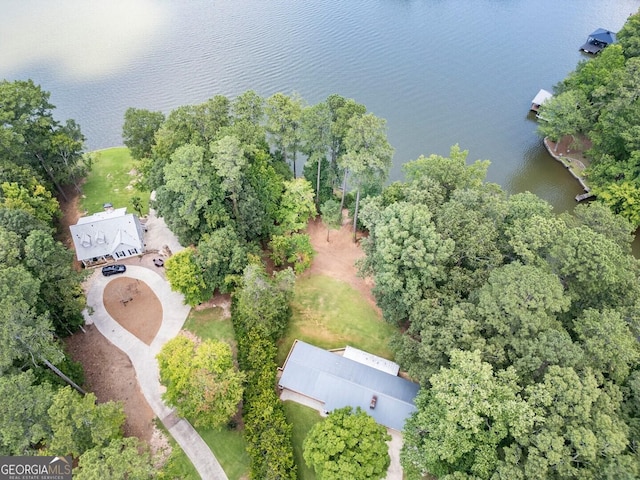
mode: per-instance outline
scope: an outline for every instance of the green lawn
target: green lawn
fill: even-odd
[[[223,312],[221,307],[215,307],[197,311],[192,309],[184,325],[184,329],[188,330],[195,334],[202,339],[211,339],[229,342],[235,345],[235,338],[232,323],[230,318],[223,318]]]
[[[305,438],[310,429],[317,423],[323,419],[318,412],[312,408],[301,405],[292,401],[284,401],[284,407],[287,420],[293,425],[292,439],[294,451],[294,456],[298,469],[298,478],[301,480],[316,480],[315,472],[304,463],[302,445]]]
[[[247,479],[249,470],[249,458],[246,452],[246,444],[242,432],[235,430],[231,431],[226,429],[218,430],[196,428],[198,432],[213,452],[230,480],[234,480]]]
[[[83,195],[81,208],[89,214],[102,211],[104,203],[112,203],[115,208],[127,207],[129,213],[134,213],[131,198],[137,195],[141,199],[143,215],[148,212],[149,192],[140,191],[132,186],[137,178],[134,174],[135,168],[134,160],[130,157],[129,150],[125,147],[116,147],[92,152],[94,159],[91,171],[82,187]]]
[[[388,359],[392,359],[392,353],[388,346],[388,342],[395,330],[392,326],[384,322],[376,311],[359,292],[343,282],[323,275],[314,275],[304,278],[297,278],[292,305],[293,314],[287,334],[279,345],[277,364],[282,365],[294,340],[299,339],[324,349],[343,348],[347,345],[355,347]]]

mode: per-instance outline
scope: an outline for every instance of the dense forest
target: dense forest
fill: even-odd
[[[578,206],[573,214],[554,215],[550,205],[530,193],[507,195],[496,185],[483,182],[488,162],[465,165],[466,153],[455,146],[448,157],[422,157],[405,165],[406,182],[392,184],[379,196],[370,198],[362,208],[361,218],[370,235],[362,244],[367,255],[360,268],[375,280],[374,293],[385,319],[401,329],[392,342],[396,359],[422,387],[416,401],[418,411],[407,423],[404,434],[403,464],[412,479],[430,472],[440,478],[582,478],[636,478],[640,474],[637,450],[640,432],[638,423],[639,381],[638,311],[640,300],[638,261],[631,255],[632,225],[599,203]]]
[[[124,141],[140,164],[146,187],[156,191],[154,206],[183,244],[193,246],[172,257],[166,266],[173,287],[185,295],[189,304],[194,305],[209,299],[215,290],[226,292],[231,289],[248,263],[249,254],[258,255],[266,247],[275,266],[292,266],[298,274],[309,267],[313,254],[308,235],[302,233],[309,219],[321,211],[331,211],[337,218],[341,210],[335,205],[334,190],[341,186],[340,206],[354,204],[356,220],[360,199],[381,190],[387,179],[393,151],[386,138],[385,122],[351,99],[333,95],[317,105],[308,106],[300,96],[278,93],[264,99],[251,90],[232,100],[218,95],[199,105],[183,106],[174,110],[165,118],[163,113],[131,108],[126,112],[123,133]],[[296,176],[301,157],[306,159],[303,178]],[[345,194],[350,190],[356,193],[345,200]]]
[[[262,102],[252,91],[231,102],[219,96],[204,104],[176,110],[150,128],[142,161],[150,187],[157,189],[157,206],[183,241],[193,244],[182,280],[202,277],[197,288],[182,286],[184,292],[196,292],[194,303],[218,288],[234,290],[234,314],[241,366],[250,378],[245,398],[247,412],[256,400],[275,417],[245,416],[253,437],[253,478],[290,478],[293,474],[290,454],[273,455],[272,443],[285,446],[289,431],[270,388],[273,378],[264,366],[273,365],[273,345],[286,329],[287,315],[271,299],[285,298],[291,281],[270,280],[252,258],[264,247],[274,247],[274,237],[300,234],[314,207],[344,200],[342,193],[351,190],[345,205],[352,207],[369,236],[362,243],[367,256],[359,268],[375,281],[374,293],[385,319],[401,331],[392,341],[396,359],[423,388],[417,400],[418,411],[406,425],[403,462],[407,475],[418,478],[427,473],[454,478],[632,478],[640,474],[637,452],[639,399],[637,325],[639,301],[638,262],[631,254],[634,225],[599,203],[578,206],[574,214],[554,215],[551,206],[531,193],[508,195],[497,185],[485,182],[488,160],[466,165],[467,153],[455,146],[448,157],[424,156],[405,165],[406,181],[384,186],[390,151],[381,122],[351,101],[334,95],[317,106],[300,106],[295,116],[281,117],[277,125],[296,125],[287,141],[273,125],[274,106],[302,101],[279,94]],[[294,181],[290,175],[299,153],[308,158],[304,170],[309,181],[298,179],[306,194],[284,202]],[[338,100],[344,110],[317,117],[319,123],[307,123],[311,111],[332,111],[331,102]],[[241,103],[250,97],[256,114],[240,122]],[[220,250],[207,242],[222,230],[219,241],[233,239]],[[228,254],[227,259],[210,262],[202,251]],[[184,129],[164,130],[179,113]],[[220,271],[218,265],[234,265],[233,258],[242,259],[235,270]],[[129,111],[129,118],[151,118],[150,112]],[[250,298],[270,299],[261,311]],[[257,180],[270,178],[269,196]],[[214,283],[204,279],[211,267],[216,274]],[[235,168],[235,174],[224,173],[221,163]],[[244,135],[230,135],[238,122]],[[179,130],[183,142],[168,141]],[[205,136],[207,123],[217,132]],[[250,173],[260,164],[263,175]],[[307,143],[326,134],[324,142]],[[292,263],[305,256],[293,255]]]
[[[310,267],[313,253],[309,237],[303,230],[320,209],[327,217],[327,223],[336,224],[342,217],[342,207],[351,206],[356,224],[360,200],[381,191],[387,179],[393,151],[386,138],[385,122],[351,99],[332,95],[318,105],[308,106],[300,96],[278,93],[264,99],[251,90],[232,100],[218,95],[199,105],[180,107],[167,114],[132,108],[125,113],[123,137],[132,154],[140,163],[144,184],[156,193],[154,206],[183,244],[190,246],[168,259],[164,266],[172,288],[184,294],[187,304],[196,305],[209,299],[214,291],[232,292],[232,317],[238,349],[238,363],[246,380],[242,408],[245,438],[248,444],[251,477],[258,479],[296,479],[291,440],[291,429],[274,388],[276,381],[276,344],[286,331],[291,312],[289,305],[296,274]],[[272,276],[268,275],[264,264],[269,262],[279,270]],[[300,159],[306,159],[302,177],[296,176]]]
[[[616,212],[624,216],[636,226],[640,226],[640,96],[640,12],[629,17],[617,36],[618,42],[607,47],[596,57],[581,62],[571,74],[555,87],[556,95],[539,110],[542,119],[539,132],[555,141],[565,136],[572,136],[574,143],[580,149],[591,146],[586,152],[590,162],[585,174],[589,184],[596,196]]]

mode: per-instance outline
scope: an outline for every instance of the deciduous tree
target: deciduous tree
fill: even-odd
[[[127,480],[131,479],[144,480],[156,478],[156,468],[153,466],[148,448],[135,437],[125,437],[111,440],[107,445],[94,447],[81,455],[78,460],[78,466],[73,472],[73,478],[77,480],[102,480],[106,478],[113,480]]]
[[[445,264],[451,256],[455,245],[452,240],[444,238],[437,231],[430,211],[423,205],[398,202],[380,210],[372,204],[363,208],[362,221],[371,234],[362,244],[367,255],[361,266],[363,273],[373,275],[375,285],[373,292],[386,320],[394,324],[399,324],[406,321],[412,309],[425,295],[427,291],[434,289],[439,281],[443,280],[446,273]]]
[[[347,478],[355,480],[381,479],[385,477],[390,463],[390,459],[386,442],[391,440],[384,426],[377,424],[374,419],[358,407],[355,411],[350,407],[344,407],[333,411],[322,421],[313,426],[304,441],[303,448],[303,454],[306,464],[313,469],[320,480],[341,480]]]
[[[207,286],[204,279],[202,270],[197,264],[195,260],[195,252],[193,248],[187,248],[173,255],[165,261],[166,274],[172,289],[184,295],[186,304],[194,306],[205,301],[211,296],[212,292]]]
[[[317,213],[314,200],[313,188],[309,182],[302,178],[296,179],[284,182],[284,189],[276,215],[278,226],[278,231],[283,234],[288,234],[299,231],[306,228],[309,219],[314,217]]]
[[[247,160],[244,155],[244,152],[239,140],[233,136],[225,136],[212,144],[211,149],[213,156],[211,160],[217,174],[220,178],[221,182],[221,187],[232,201],[234,216],[239,222],[240,216],[238,206],[238,199],[242,188],[244,172],[247,164]]]
[[[124,121],[122,129],[122,135],[124,143],[129,149],[132,157],[137,160],[150,157],[155,143],[155,134],[159,129],[165,120],[164,114],[159,111],[152,111],[130,107],[125,112]]]
[[[32,370],[17,374],[0,376],[0,395],[3,400],[0,404],[0,416],[2,420],[0,424],[0,451],[4,455],[22,455],[33,454],[38,445],[50,435],[48,410],[53,402],[53,390],[47,382],[36,386],[35,377]]]
[[[122,437],[122,429],[125,417],[121,404],[111,401],[105,403],[97,404],[95,395],[92,393],[82,396],[69,387],[62,387],[54,396],[53,402],[48,411],[49,415],[52,434],[51,438],[46,441],[46,451],[54,455],[71,455],[78,457],[88,450],[98,447],[105,447],[114,439]]]
[[[531,407],[521,398],[515,370],[511,369],[494,372],[490,365],[481,361],[480,351],[468,352],[453,350],[451,354],[451,368],[444,368],[430,379],[431,389],[421,389],[416,400],[417,412],[412,415],[405,425],[405,440],[400,461],[423,474],[429,473],[439,476],[460,472],[469,474],[481,479],[489,479],[496,470],[504,443],[511,437],[519,438],[528,435],[533,425],[534,413]]]
[[[526,478],[593,478],[603,471],[604,467],[625,451],[628,429],[618,414],[621,397],[619,389],[613,384],[600,385],[590,370],[578,375],[572,368],[552,366],[546,374],[543,382],[527,388],[527,403],[535,413],[533,429],[526,435],[516,436],[521,458],[519,464]],[[526,457],[521,456],[526,448]]]
[[[179,335],[165,344],[157,357],[159,364],[161,381],[167,387],[164,396],[168,403],[176,407],[179,414],[193,422],[195,426],[207,428],[219,428],[225,425],[236,412],[242,396],[243,390],[242,384],[244,377],[234,366],[231,348],[227,343],[208,339],[200,343],[195,342],[183,335]]]
[[[2,108],[0,114],[0,123],[4,126],[0,135],[0,148],[3,152],[4,157],[19,165],[28,165],[54,185],[59,194],[66,198],[62,186],[75,180],[82,170],[78,168],[82,162],[82,151],[84,139],[76,122],[69,121],[62,125],[53,118],[54,106],[48,102],[51,95],[31,80],[10,82],[4,79],[0,84],[0,104]]]
[[[198,245],[193,260],[206,287],[206,291],[212,294],[217,289],[226,294],[233,286],[235,277],[240,275],[248,263],[246,246],[237,233],[231,226],[225,226],[203,236]]]
[[[289,269],[274,274],[273,278],[269,278],[261,265],[249,264],[245,269],[239,287],[234,296],[234,324],[238,330],[240,335],[244,335],[249,331],[254,330],[265,339],[270,339],[274,342],[284,333],[288,325],[291,313],[289,302],[291,298],[295,281],[295,274]]]

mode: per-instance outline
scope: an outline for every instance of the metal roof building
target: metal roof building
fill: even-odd
[[[126,213],[126,208],[114,209],[110,208],[106,211],[80,218],[76,225],[71,225],[70,229],[76,252],[77,259],[87,265],[104,262],[110,260],[116,260],[143,253],[144,249],[144,230],[136,215]]]
[[[405,421],[415,410],[414,399],[418,392],[419,385],[367,365],[313,346],[302,341],[296,340],[285,362],[279,383],[279,387],[305,396],[323,403],[326,412],[347,406],[360,407],[370,415],[380,424],[398,431],[402,431]]]
[[[617,40],[616,33],[610,31],[602,28],[598,28],[598,29],[591,33],[588,38],[587,42],[580,48],[584,52],[592,54],[597,54],[608,45],[615,43]]]
[[[545,102],[553,97],[553,94],[544,89],[540,89],[540,90],[532,100],[532,105],[530,110],[537,112],[540,106]]]

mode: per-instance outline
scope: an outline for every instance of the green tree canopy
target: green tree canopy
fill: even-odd
[[[297,173],[296,160],[301,141],[301,132],[302,114],[304,107],[303,99],[299,95],[295,94],[291,96],[278,92],[267,98],[266,102],[267,130],[274,145],[279,152],[285,162],[291,161],[294,178],[297,178]]]
[[[10,82],[3,79],[0,83],[0,122],[3,126],[0,135],[0,148],[3,152],[4,158],[18,165],[28,165],[39,174],[39,178],[45,178],[55,187],[59,194],[66,197],[62,186],[73,183],[86,173],[83,163],[82,152],[84,138],[77,124],[71,120],[61,124],[53,118],[54,106],[48,102],[51,95],[31,80]]]
[[[528,455],[519,462],[526,478],[595,478],[611,462],[624,451],[627,444],[627,427],[617,414],[621,399],[620,390],[612,384],[600,386],[589,369],[580,375],[571,368],[551,366],[542,383],[527,388],[527,403],[535,413],[534,425],[530,434],[516,437],[519,447],[513,447],[521,452],[525,449]]]
[[[302,178],[296,179],[284,182],[284,191],[282,195],[279,208],[276,213],[276,217],[278,224],[278,231],[283,234],[288,234],[299,231],[307,227],[308,220],[318,214],[314,203],[313,186],[306,180]]]
[[[53,401],[48,411],[52,434],[51,438],[46,441],[46,451],[56,455],[71,455],[78,457],[88,450],[97,447],[103,447],[109,444],[111,440],[122,436],[122,428],[125,418],[121,404],[112,401],[105,403],[97,404],[95,395],[91,392],[83,397],[69,387],[63,387],[54,394]]]
[[[629,17],[617,35],[618,42],[622,47],[626,58],[640,57],[640,11]]]
[[[77,467],[73,472],[73,478],[77,480],[102,480],[106,478],[113,480],[150,480],[156,477],[156,470],[153,466],[148,448],[134,437],[125,437],[111,440],[107,445],[98,446],[88,450],[80,456]]]
[[[444,277],[446,271],[444,266],[453,252],[454,242],[441,236],[436,230],[431,213],[425,206],[400,202],[392,204],[382,210],[372,202],[363,208],[362,221],[371,234],[363,243],[363,248],[367,255],[362,265],[362,271],[366,274],[373,274],[375,285],[373,292],[386,320],[392,323],[399,324],[406,321],[412,309],[423,297],[426,291],[433,289]]]
[[[424,474],[428,472],[440,476],[458,471],[470,473],[481,479],[490,479],[498,464],[502,444],[511,437],[519,438],[528,434],[533,426],[534,412],[521,397],[515,370],[511,369],[495,372],[489,364],[481,361],[480,351],[466,352],[454,350],[451,354],[451,366],[430,378],[431,388],[421,390],[416,399],[417,413],[412,414],[405,427],[405,442],[401,455],[405,462]]]
[[[129,149],[131,154],[134,159],[140,160],[151,156],[153,147],[155,144],[155,134],[159,129],[165,120],[164,114],[158,111],[154,112],[144,109],[137,109],[130,106],[125,112],[122,135],[124,143]]]
[[[358,407],[355,411],[350,407],[344,407],[333,411],[322,421],[313,426],[304,441],[303,448],[303,453],[305,461],[309,467],[313,468],[319,480],[340,480],[348,478],[354,480],[383,479],[390,464],[390,459],[386,442],[391,439],[384,426],[377,424],[374,419]]]
[[[249,264],[244,270],[239,288],[235,293],[233,307],[234,324],[242,336],[252,330],[259,332],[260,336],[275,341],[285,332],[291,313],[289,304],[293,291],[295,277],[290,268],[277,273],[270,279],[261,265]]]
[[[3,400],[0,406],[0,416],[2,420],[0,424],[0,452],[4,455],[26,455],[34,453],[38,444],[39,444],[50,435],[48,410],[53,402],[53,389],[46,383],[35,385],[35,376],[30,369],[25,372],[13,375],[0,375],[0,394]]]
[[[168,258],[165,264],[166,274],[172,289],[184,295],[186,304],[193,306],[202,303],[210,298],[212,291],[208,287],[203,276],[203,272],[196,262],[196,254],[194,248],[186,248]]]
[[[167,387],[164,396],[168,403],[176,407],[179,414],[193,422],[196,427],[218,428],[226,424],[237,411],[243,392],[242,384],[244,376],[234,368],[231,347],[226,343],[209,339],[199,343],[183,335],[179,335],[165,344],[157,357],[159,364],[161,381]]]

